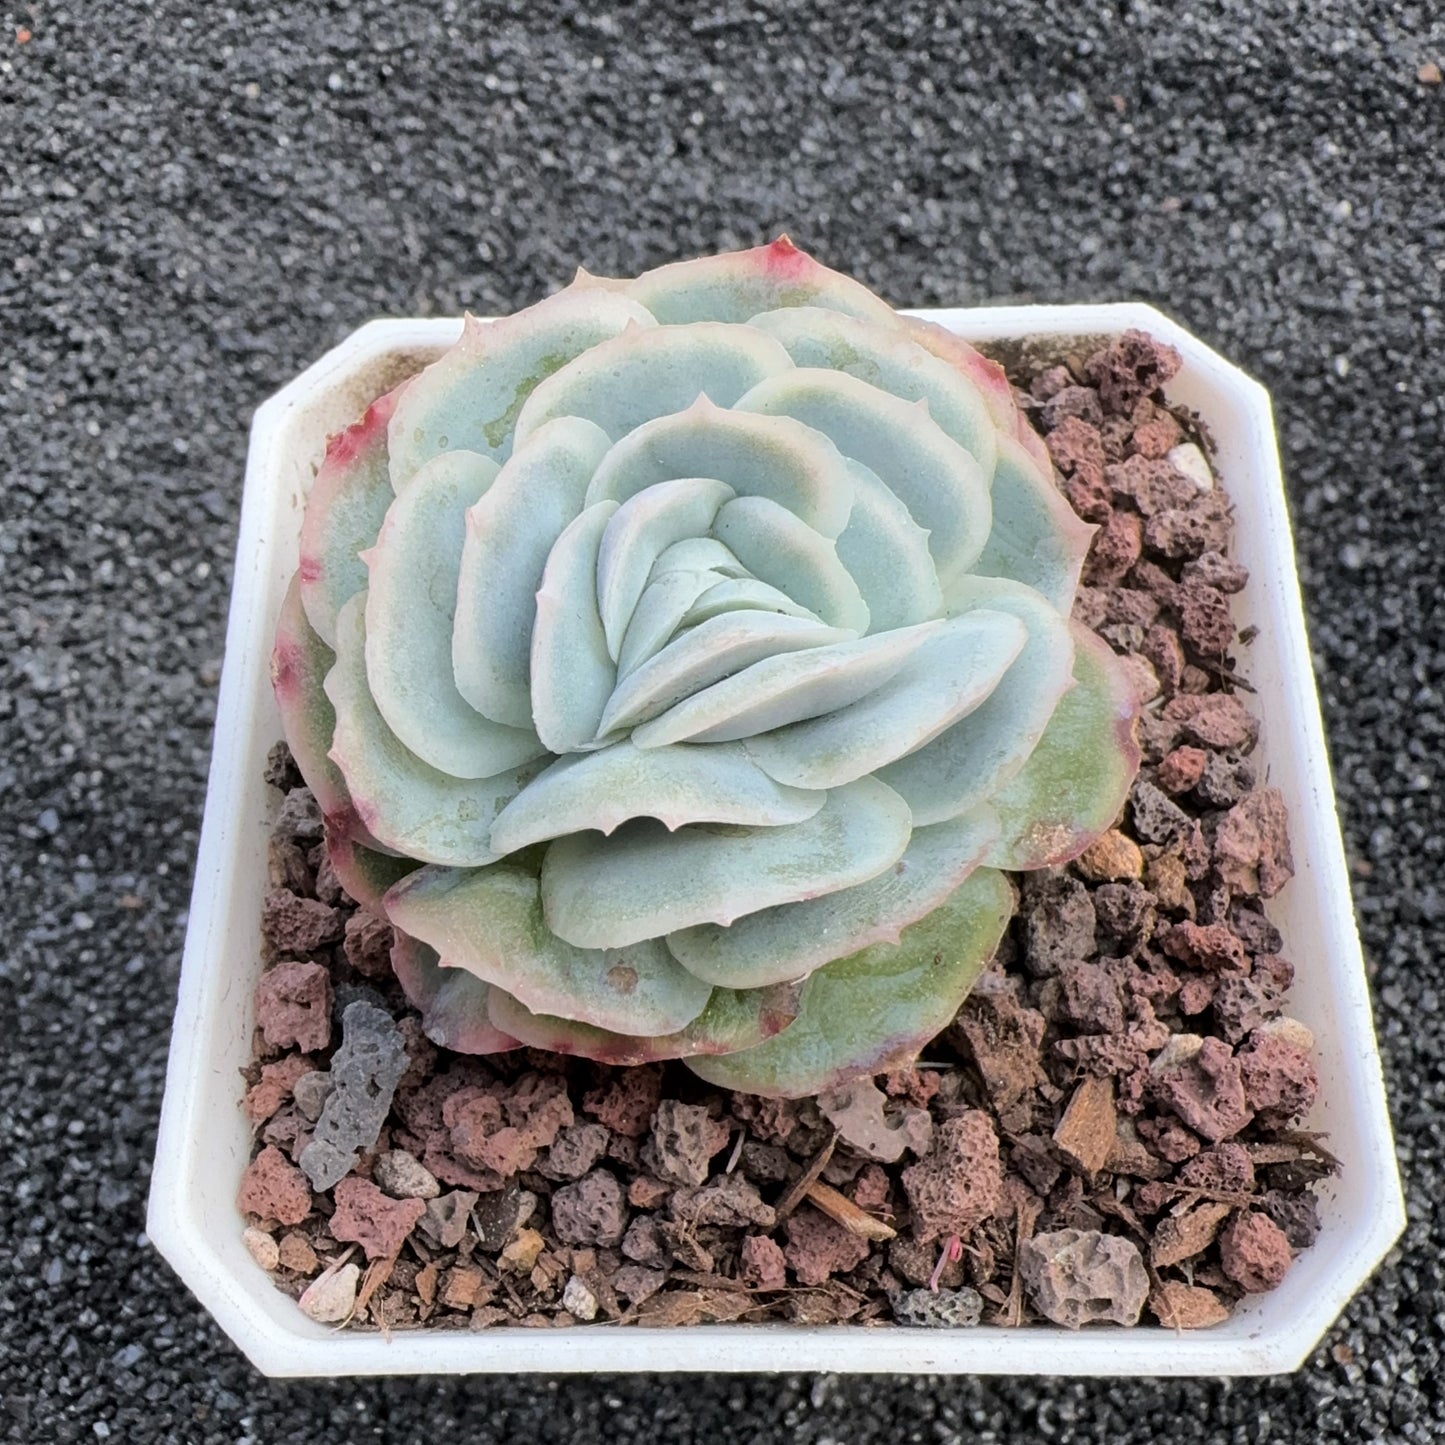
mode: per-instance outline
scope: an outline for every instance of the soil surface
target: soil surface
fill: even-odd
[[[420,1441],[474,1434],[481,1418],[495,1439],[1090,1441],[1135,1445],[1186,1427],[1200,1441],[1427,1441],[1445,1421],[1440,1320],[1445,1309],[1444,795],[1438,762],[1445,725],[1439,552],[1445,292],[1437,195],[1445,146],[1444,27],[1429,7],[1377,0],[1187,7],[982,1],[936,23],[937,6],[715,4],[675,21],[608,4],[471,9],[443,4],[212,7],[104,2],[14,5],[0,28],[5,348],[0,403],[7,473],[0,520],[0,786],[7,892],[0,1012],[8,1025],[0,1072],[0,1218],[9,1251],[0,1279],[0,1437],[13,1441],[289,1445],[328,1439]],[[262,1381],[145,1244],[144,1204],[208,760],[250,409],[372,315],[510,311],[564,282],[577,262],[612,273],[767,237],[781,228],[900,304],[1151,299],[1257,376],[1272,392],[1412,1224],[1401,1246],[1294,1377],[1260,1381],[956,1380],[817,1377]]]
[[[1043,1322],[1207,1328],[1227,1320],[1238,1299],[1275,1288],[1320,1227],[1311,1186],[1334,1167],[1326,1142],[1297,1130],[1319,1089],[1309,1031],[1286,1013],[1294,969],[1264,906],[1294,875],[1284,801],[1250,761],[1261,730],[1235,669],[1238,639],[1229,602],[1249,581],[1231,555],[1232,506],[1207,461],[1195,419],[1164,404],[1179,354],[1138,331],[1018,377],[1019,398],[1045,435],[1060,485],[1079,514],[1096,525],[1075,612],[1123,657],[1140,700],[1144,763],[1118,823],[1069,866],[1016,877],[1022,906],[991,967],[917,1067],[789,1103],[708,1087],[683,1067],[615,1068],[527,1049],[479,1060],[432,1046],[390,972],[391,926],[349,899],[331,867],[317,805],[279,744],[266,773],[280,799],[261,932],[267,966],[254,990],[257,1025],[244,1105],[257,1142],[239,1194],[248,1248],[313,1319],[380,1330],[722,1322],[873,1323],[942,1328]]]

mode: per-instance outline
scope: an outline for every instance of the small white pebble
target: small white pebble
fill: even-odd
[[[1178,1034],[1172,1036],[1150,1063],[1150,1072],[1157,1076],[1176,1066],[1189,1062],[1201,1051],[1204,1041],[1201,1036],[1189,1034]]]
[[[1315,1040],[1312,1031],[1304,1024],[1298,1020],[1288,1016],[1282,1016],[1262,1024],[1254,1030],[1255,1034],[1280,1039],[1307,1053],[1313,1051]]]
[[[1213,476],[1208,462],[1197,445],[1193,443],[1184,443],[1168,451],[1167,460],[1175,469],[1193,483],[1202,494],[1212,490],[1214,485]]]
[[[578,1320],[585,1322],[595,1319],[598,1309],[598,1300],[591,1290],[579,1276],[573,1275],[568,1281],[563,1293],[562,1300],[563,1307]]]
[[[437,1179],[409,1151],[393,1150],[381,1153],[374,1162],[373,1179],[388,1194],[397,1199],[419,1198],[425,1200],[439,1197],[441,1190]]]
[[[355,1263],[348,1263],[334,1272],[328,1271],[317,1278],[303,1293],[298,1302],[301,1309],[308,1317],[319,1323],[338,1323],[345,1320],[353,1312],[361,1271]]]
[[[277,1242],[271,1235],[254,1226],[246,1228],[243,1234],[243,1240],[249,1252],[261,1268],[269,1272],[277,1270],[279,1263],[279,1251]]]

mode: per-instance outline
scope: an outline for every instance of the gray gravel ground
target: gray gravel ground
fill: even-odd
[[[1144,1441],[1173,1435],[1183,1420],[1200,1441],[1426,1440],[1445,1432],[1445,1139],[1441,861],[1445,861],[1441,412],[1445,380],[1445,89],[1416,75],[1445,56],[1445,25],[1433,0],[1250,0],[788,4],[775,0],[665,7],[558,3],[85,4],[37,0],[0,25],[0,418],[1,834],[6,895],[0,1014],[6,1036],[0,1113],[0,1431],[8,1441],[242,1442],[607,1439],[645,1441]],[[781,228],[901,303],[1149,298],[1267,381],[1278,406],[1315,643],[1414,1222],[1403,1245],[1296,1377],[1240,1383],[671,1378],[271,1384],[255,1377],[145,1244],[143,1209],[207,758],[248,417],[256,402],[357,324],[375,315],[510,310],[564,281],[576,263],[614,272],[769,237]]]

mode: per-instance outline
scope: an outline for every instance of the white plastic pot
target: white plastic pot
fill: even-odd
[[[380,320],[363,327],[259,408],[253,425],[212,762],[148,1216],[153,1243],[251,1361],[268,1375],[604,1371],[831,1371],[1118,1375],[1247,1375],[1297,1368],[1403,1229],[1404,1209],[1307,641],[1268,395],[1260,386],[1166,317],[1144,305],[945,310],[922,313],[974,341],[1106,336],[1137,326],[1178,347],[1185,362],[1168,395],[1200,412],[1217,443],[1219,469],[1238,510],[1236,554],[1252,575],[1236,617],[1258,633],[1240,657],[1265,729],[1258,759],[1289,802],[1296,878],[1269,907],[1298,973],[1290,1011],[1314,1030],[1322,1089],[1308,1127],[1325,1131],[1344,1171],[1322,1191],[1323,1230],[1275,1292],[1246,1300],[1226,1324],[1197,1333],[1113,1327],[934,1330],[772,1324],[663,1329],[626,1328],[423,1330],[392,1335],[337,1331],[308,1321],[252,1259],[242,1244],[236,1193],[251,1150],[238,1072],[249,1061],[253,987],[259,972],[258,916],[266,884],[267,794],[260,775],[280,728],[268,678],[268,658],[282,592],[296,565],[302,503],[329,435],[355,419],[372,399],[445,348],[460,332],[457,320]]]

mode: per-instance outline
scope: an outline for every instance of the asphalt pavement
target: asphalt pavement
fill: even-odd
[[[1441,429],[1445,388],[1445,87],[1445,21],[1429,1],[971,0],[967,3],[462,4],[457,0],[213,5],[35,2],[0,15],[0,859],[5,883],[0,1032],[0,1436],[9,1441],[278,1445],[322,1441],[1015,1442],[1427,1441],[1445,1432],[1445,1029],[1445,808],[1445,582]],[[376,316],[509,311],[564,283],[576,265],[611,273],[766,239],[782,230],[900,304],[1148,299],[1268,383],[1276,401],[1316,657],[1413,1222],[1403,1243],[1299,1374],[1249,1382],[659,1377],[274,1383],[260,1379],[194,1303],[143,1238],[144,1205],[202,801],[250,411],[355,325]]]

